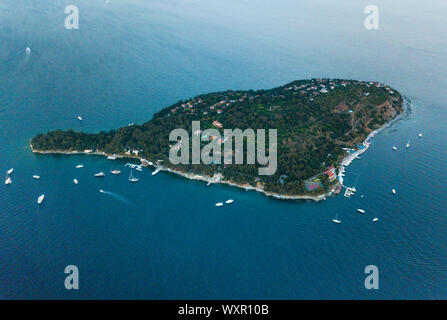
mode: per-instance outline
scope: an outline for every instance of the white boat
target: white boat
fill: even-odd
[[[133,176],[132,170],[131,169],[130,175],[128,180],[130,181],[128,182],[132,182],[134,183],[139,181],[139,179],[134,177]]]
[[[97,173],[93,176],[98,177],[104,177],[105,175],[105,173],[104,172],[101,172]]]
[[[396,194],[396,190],[394,189],[392,189],[392,193],[395,194]]]
[[[156,170],[152,172],[152,175],[156,175],[161,169],[162,168],[158,167],[155,169]]]
[[[418,137],[421,138],[422,138],[422,133],[419,133]]]
[[[104,190],[100,189],[99,192],[104,193]]]
[[[372,219],[373,222],[377,222],[378,220],[378,218],[376,217]]]
[[[118,155],[114,154],[112,155],[107,157],[107,159],[112,160],[116,160],[117,156]]]
[[[77,118],[80,122],[81,121],[83,120],[81,116],[77,116]]]
[[[341,220],[338,219],[338,215],[333,219],[332,220],[333,222],[337,224],[341,224]]]
[[[12,181],[11,177],[7,176],[6,175],[5,184],[8,185],[12,183]]]
[[[397,148],[394,146],[391,148],[395,151],[397,151]]]
[[[356,157],[357,160],[361,160],[361,157],[360,156],[356,156]]]
[[[40,179],[40,176],[38,175],[33,175],[33,178],[36,179]]]
[[[121,171],[119,170],[111,170],[110,173],[116,175],[122,174],[121,173]]]
[[[78,184],[78,180],[76,179],[73,180],[74,184]]]
[[[223,202],[219,202],[214,205],[218,207],[223,206]]]
[[[42,195],[38,197],[37,202],[39,204],[41,204],[43,201],[45,196],[43,193]]]
[[[212,185],[211,184],[211,182],[209,182],[205,185],[208,186]]]
[[[230,204],[234,202],[234,200],[233,199],[229,199],[225,201],[226,204]]]
[[[357,209],[358,212],[364,214],[365,212],[365,210],[361,209]]]
[[[13,173],[14,169],[12,168],[8,170],[7,171],[8,176],[9,175]]]
[[[410,146],[410,140],[409,140],[406,145],[406,148],[409,148]]]
[[[26,47],[26,50],[25,50],[28,55],[31,51],[31,48],[30,47]]]
[[[75,167],[77,168],[83,168],[84,166],[85,165],[80,164]]]

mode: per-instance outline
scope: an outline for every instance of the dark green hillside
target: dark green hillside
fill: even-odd
[[[187,100],[179,102],[156,113],[153,119],[141,125],[126,126],[115,130],[93,134],[60,130],[38,135],[31,140],[34,151],[82,151],[90,149],[107,153],[124,155],[131,150],[139,150],[139,156],[150,161],[164,160],[163,165],[185,172],[202,173],[210,176],[218,172],[222,174],[224,179],[239,183],[246,183],[271,191],[289,195],[305,194],[304,180],[316,175],[332,165],[336,166],[345,155],[342,148],[351,147],[361,143],[371,131],[381,126],[401,112],[403,99],[397,91],[381,84],[347,80],[312,79],[296,81],[280,87],[267,90],[229,91],[206,94]],[[258,176],[257,165],[181,165],[175,166],[169,163],[169,146],[174,144],[168,140],[169,132],[176,128],[183,128],[191,133],[191,123],[195,120],[201,120],[201,130],[213,127],[213,121],[218,120],[226,129],[278,129],[278,168],[274,176]],[[326,178],[322,177],[323,188],[312,192],[321,193],[330,186]]]

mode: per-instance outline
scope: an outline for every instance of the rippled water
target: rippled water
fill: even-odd
[[[68,31],[63,28],[65,1],[45,1],[5,0],[0,2],[0,162],[4,171],[14,166],[12,186],[0,185],[0,298],[238,298],[285,299],[308,298],[445,298],[447,293],[446,174],[447,147],[446,134],[447,100],[445,92],[447,42],[444,34],[447,9],[444,2],[376,1],[381,11],[381,30],[372,32],[363,29],[363,5],[354,0],[338,4],[323,0],[307,4],[295,1],[237,1],[79,1],[80,30]],[[210,186],[162,172],[152,177],[149,169],[133,173],[141,179],[136,185],[127,182],[126,160],[111,161],[99,156],[32,155],[27,144],[34,134],[60,128],[93,131],[113,128],[133,122],[142,123],[163,106],[205,92],[228,89],[270,88],[292,80],[311,77],[329,77],[378,80],[394,87],[413,101],[411,114],[373,139],[371,148],[348,168],[345,183],[357,187],[358,195],[350,199],[340,196],[320,203],[280,201],[227,186]],[[72,263],[80,267],[80,291],[64,290],[64,267]],[[380,272],[380,290],[370,292],[363,287],[365,265],[376,264]],[[120,176],[92,177],[98,171],[108,172],[111,165],[124,171]],[[218,208],[213,203],[233,197],[235,203]],[[45,192],[44,205],[37,206],[36,197]],[[339,226],[330,221],[337,213],[342,222]],[[363,216],[355,211],[360,207],[367,211]],[[81,123],[75,118],[80,113],[85,120]],[[32,48],[31,55],[24,54],[27,46]],[[82,170],[74,168],[79,163],[86,165]],[[380,219],[376,224],[370,221],[375,215]],[[34,174],[41,175],[41,180],[31,179]],[[410,138],[411,148],[404,148]]]

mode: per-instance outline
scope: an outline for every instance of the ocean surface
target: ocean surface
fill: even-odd
[[[115,0],[38,1],[0,0],[0,171],[14,167],[11,185],[0,184],[0,299],[335,299],[447,299],[447,98],[446,89],[447,69],[447,1],[376,0],[380,15],[380,30],[366,30],[364,24],[366,2],[354,0],[276,1],[165,0],[161,1]],[[94,132],[147,121],[163,107],[198,94],[229,89],[272,88],[293,80],[318,77],[376,80],[391,85],[412,101],[410,114],[374,138],[370,149],[347,168],[346,185],[356,185],[358,195],[348,199],[341,195],[320,203],[274,200],[256,192],[192,181],[163,172],[152,177],[150,169],[135,173],[141,182],[130,185],[125,160],[111,161],[99,156],[38,155],[31,152],[28,143],[35,134],[56,129],[71,129]],[[64,29],[64,8],[72,3],[79,7],[79,30]],[[380,290],[365,290],[365,266],[377,265],[380,277]],[[79,267],[79,290],[65,290],[66,265]],[[123,175],[94,178],[93,173],[119,167]],[[218,208],[213,204],[232,197],[235,203]],[[44,192],[44,203],[38,206],[35,199]],[[336,214],[343,221],[339,226],[331,222]],[[355,211],[358,207],[367,210],[363,216]],[[82,170],[74,168],[79,163],[86,165]],[[41,180],[31,179],[37,173]],[[82,114],[82,123],[75,118]]]

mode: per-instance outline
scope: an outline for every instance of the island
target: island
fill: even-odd
[[[193,179],[205,180],[209,183],[224,183],[258,191],[270,196],[286,199],[308,199],[319,200],[340,192],[342,188],[341,170],[369,147],[369,140],[382,127],[397,117],[404,109],[404,100],[398,91],[379,82],[335,79],[298,80],[276,88],[265,90],[231,90],[200,95],[193,98],[180,101],[154,114],[151,120],[143,124],[130,124],[114,130],[95,133],[76,132],[72,130],[57,130],[35,136],[30,143],[32,151],[38,153],[82,153],[139,159],[144,166],[151,165]],[[258,175],[259,164],[209,164],[172,164],[169,160],[169,153],[174,144],[169,138],[169,132],[180,127],[191,133],[193,121],[200,121],[201,131],[213,127],[223,134],[224,128],[255,129],[277,129],[277,171],[271,175]]]

